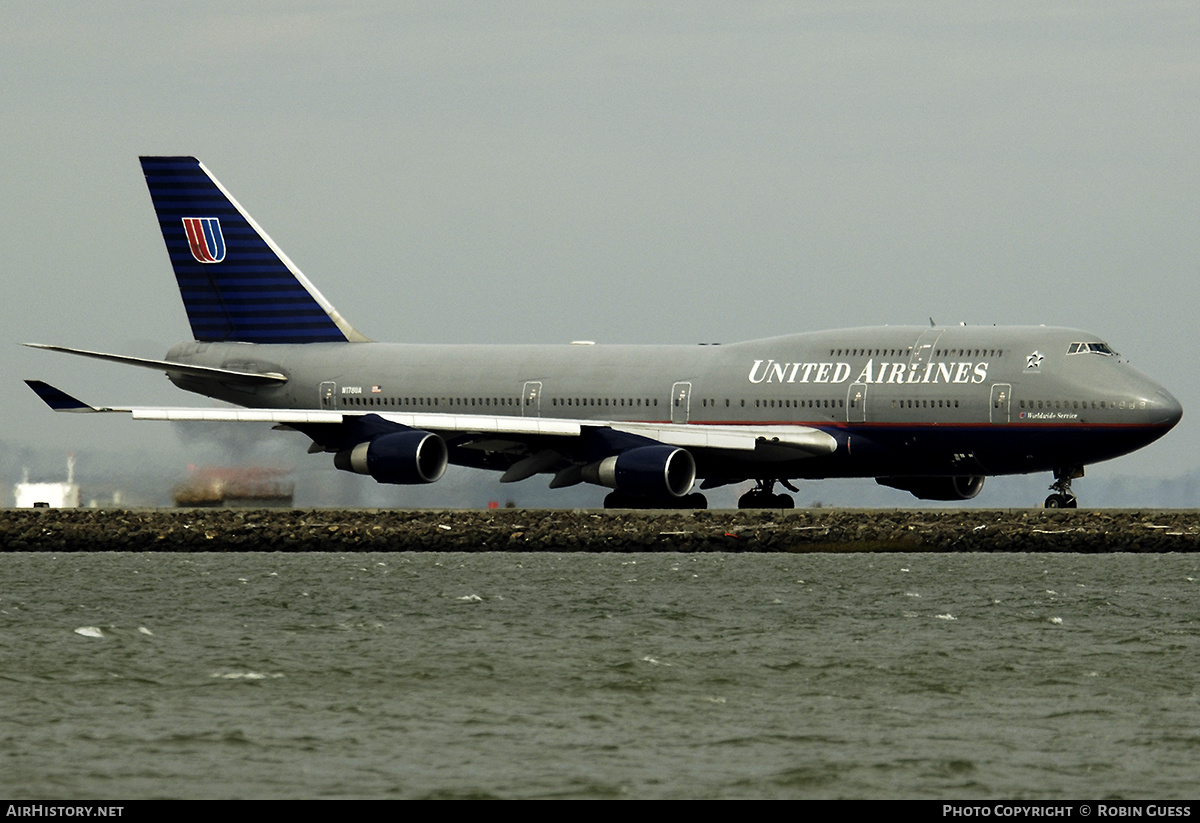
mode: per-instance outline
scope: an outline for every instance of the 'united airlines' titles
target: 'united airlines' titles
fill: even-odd
[[[877,365],[872,358],[865,365],[854,382],[868,384],[976,384],[986,382],[988,363],[967,361],[934,362],[912,365],[906,362],[881,361]],[[852,373],[851,364],[844,362],[785,362],[758,359],[754,361],[747,377],[751,384],[772,383],[823,383],[836,384],[846,382]]]

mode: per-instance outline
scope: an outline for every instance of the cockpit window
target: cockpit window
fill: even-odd
[[[1107,343],[1100,342],[1079,342],[1075,343],[1071,343],[1068,349],[1067,355],[1087,353],[1098,354],[1104,356],[1116,356],[1117,353],[1112,350]]]

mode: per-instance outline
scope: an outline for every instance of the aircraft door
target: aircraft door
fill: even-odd
[[[920,369],[928,362],[938,340],[943,333],[943,329],[931,328],[922,332],[915,344],[910,358],[909,367],[910,372]]]
[[[1005,383],[999,383],[992,386],[991,393],[989,414],[991,424],[1008,424],[1010,420],[1011,384]]]
[[[320,384],[319,391],[319,396],[320,408],[324,410],[334,410],[336,407],[336,383],[333,381],[325,381]]]
[[[687,423],[690,415],[690,394],[692,386],[691,382],[676,382],[672,389],[671,422],[679,424]]]
[[[531,417],[540,417],[540,397],[542,386],[542,381],[528,381],[524,383],[522,395],[521,415]]]
[[[847,423],[861,423],[866,422],[866,407],[867,387],[866,383],[854,383],[849,387],[846,406],[847,410]]]

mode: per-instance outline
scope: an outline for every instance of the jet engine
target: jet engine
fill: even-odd
[[[334,464],[337,469],[369,475],[377,481],[383,483],[410,485],[436,482],[442,477],[448,464],[448,450],[445,442],[439,435],[419,430],[405,430],[381,435],[335,454]]]
[[[682,497],[692,489],[696,475],[696,464],[690,453],[683,449],[665,445],[656,445],[633,448],[584,467],[582,471],[583,479],[587,482],[612,488],[628,494],[646,497]]]
[[[875,479],[877,483],[909,492],[919,499],[948,501],[972,499],[978,495],[984,484],[985,478],[981,476],[948,476],[944,477],[880,477]]]

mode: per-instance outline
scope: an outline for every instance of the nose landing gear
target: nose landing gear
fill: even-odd
[[[1084,469],[1081,465],[1072,467],[1059,467],[1054,469],[1054,483],[1048,488],[1055,493],[1047,497],[1043,506],[1048,509],[1059,508],[1077,508],[1077,499],[1071,489],[1072,479],[1084,476]]]

